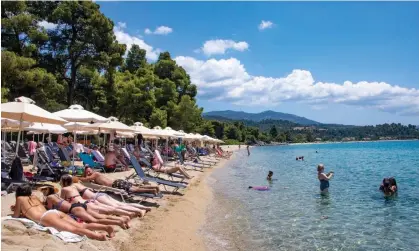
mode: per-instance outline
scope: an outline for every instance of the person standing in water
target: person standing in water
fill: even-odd
[[[248,146],[247,144],[247,148],[248,156],[250,156],[249,144]]]
[[[333,177],[334,173],[333,171],[330,172],[326,174],[324,172],[324,166],[323,164],[319,164],[317,168],[318,174],[318,178],[320,182],[320,190],[322,194],[328,192],[329,184],[329,180]]]

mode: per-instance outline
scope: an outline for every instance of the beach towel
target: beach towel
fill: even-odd
[[[60,232],[54,228],[50,227],[44,227],[38,224],[31,220],[24,218],[14,218],[10,216],[2,217],[2,221],[7,220],[14,220],[19,221],[24,224],[27,228],[33,228],[40,231],[49,232],[53,235],[68,243],[73,243],[80,242],[87,239],[85,236],[80,236],[69,232],[63,231]]]

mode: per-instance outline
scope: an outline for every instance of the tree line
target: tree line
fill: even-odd
[[[101,12],[98,4],[88,1],[66,1],[60,2],[38,1],[2,1],[2,56],[2,76],[1,80],[2,88],[1,102],[11,101],[18,96],[25,96],[34,100],[36,104],[52,112],[66,108],[73,103],[81,104],[87,109],[106,117],[115,116],[127,124],[139,121],[150,127],[159,126],[163,127],[170,126],[175,129],[182,129],[188,132],[197,131],[202,121],[202,109],[196,103],[197,87],[191,81],[189,76],[184,69],[176,64],[169,52],[161,52],[156,62],[147,62],[146,51],[135,44],[127,51],[127,46],[117,41],[114,32],[114,23]]]
[[[327,124],[316,125],[310,126],[297,124],[289,121],[268,119],[257,122],[246,120],[236,121],[221,117],[211,117],[204,122],[205,126],[203,129],[208,135],[217,137],[223,139],[229,143],[257,143],[264,142],[299,143],[321,141],[352,141],[390,139],[419,139],[419,129],[413,125],[403,125],[399,123],[385,124],[373,126],[351,126]]]

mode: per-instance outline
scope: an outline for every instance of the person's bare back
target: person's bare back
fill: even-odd
[[[91,175],[94,176],[94,182],[100,185],[108,186],[111,187],[114,181],[106,176],[100,173],[99,173],[96,172]]]

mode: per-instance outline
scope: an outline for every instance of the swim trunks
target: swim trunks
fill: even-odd
[[[125,190],[126,192],[130,192],[129,191],[132,186],[133,185],[129,182],[125,180],[119,179],[117,180],[115,180],[112,185],[113,188],[116,188]]]

